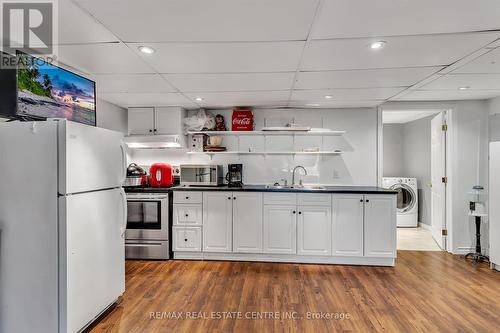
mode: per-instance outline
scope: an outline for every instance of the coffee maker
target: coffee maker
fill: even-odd
[[[242,168],[243,170],[242,164],[228,164],[228,172],[226,178],[228,182],[228,187],[241,187],[243,186],[242,177]]]

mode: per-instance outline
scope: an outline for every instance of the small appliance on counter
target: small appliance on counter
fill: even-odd
[[[241,164],[228,164],[228,172],[226,176],[226,180],[228,183],[228,187],[241,187],[243,186],[242,177],[242,173],[243,165]]]
[[[131,163],[127,168],[127,171],[126,178],[123,185],[125,187],[132,187],[143,186],[147,184],[147,176],[146,171],[135,163]]]
[[[223,165],[190,165],[186,164],[180,166],[180,185],[185,186],[219,186],[223,184]]]
[[[174,179],[172,167],[170,164],[162,163],[154,163],[150,169],[150,185],[153,187],[170,187],[174,184]]]

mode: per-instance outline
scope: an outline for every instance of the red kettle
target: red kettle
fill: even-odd
[[[169,187],[173,185],[174,180],[172,171],[172,167],[170,164],[162,163],[154,163],[150,168],[150,185],[153,187]]]

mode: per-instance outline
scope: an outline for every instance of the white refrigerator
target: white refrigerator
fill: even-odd
[[[500,271],[500,192],[500,142],[490,142],[489,159],[489,242],[490,248],[489,254],[492,267]]]
[[[0,123],[0,333],[54,333],[79,332],[116,301],[125,289],[124,235],[126,226],[126,197],[121,185],[126,175],[126,153],[121,133],[62,120],[57,121]]]

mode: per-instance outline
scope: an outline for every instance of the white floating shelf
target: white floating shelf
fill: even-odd
[[[307,152],[303,152],[281,151],[257,152],[253,152],[231,151],[225,151],[221,152],[187,152],[187,154],[191,154],[195,155],[197,154],[212,155],[227,155],[231,154],[236,155],[339,155],[343,154],[343,151],[329,151]]]
[[[345,131],[322,130],[300,131],[267,131],[257,130],[253,131],[188,131],[187,135],[200,134],[225,136],[230,135],[276,135],[298,135],[321,136],[339,136],[343,135],[347,132]]]

